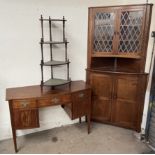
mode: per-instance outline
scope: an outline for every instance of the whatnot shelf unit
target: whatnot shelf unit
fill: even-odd
[[[51,17],[48,18],[50,19],[44,19],[42,15],[41,16],[40,20],[41,22],[41,29],[42,37],[40,42],[41,48],[41,67],[41,75],[42,77],[41,82],[41,86],[52,86],[52,87],[65,84],[69,84],[71,81],[70,77],[69,76],[69,64],[70,62],[67,56],[67,44],[69,43],[65,37],[65,22],[67,21],[63,16],[63,19],[51,19]],[[61,41],[53,41],[52,34],[52,22],[62,22],[63,28],[62,37],[63,37]],[[53,55],[53,45],[55,45],[56,44],[64,44],[65,46],[65,59],[61,61],[58,60],[54,60]],[[65,79],[55,78],[53,72],[53,67],[57,66],[61,66],[62,65],[66,65],[67,67],[67,78]],[[46,62],[44,60],[44,44],[49,44],[50,48],[50,60]],[[44,67],[46,66],[50,66],[51,68],[51,78],[48,80],[44,82]],[[49,22],[49,41],[45,41],[44,38],[44,22]]]

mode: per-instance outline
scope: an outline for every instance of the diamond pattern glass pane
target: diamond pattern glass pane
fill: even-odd
[[[125,11],[126,12],[122,12],[121,16],[120,33],[120,41],[118,49],[119,49],[119,52],[124,53],[130,52],[131,53],[135,53],[141,50],[141,32],[143,17],[143,12],[141,11],[135,11],[131,12]]]
[[[114,27],[114,13],[100,12],[98,14],[97,12],[95,16],[94,37],[94,44],[93,42],[94,47],[94,51],[97,52],[112,52],[113,46]]]

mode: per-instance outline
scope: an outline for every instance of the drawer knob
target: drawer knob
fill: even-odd
[[[22,101],[21,104],[23,108],[28,107],[26,106],[30,103],[26,101]]]
[[[80,93],[79,96],[79,98],[83,98],[84,97],[84,93]]]
[[[59,99],[57,98],[53,98],[51,101],[54,103],[58,103],[59,101]]]

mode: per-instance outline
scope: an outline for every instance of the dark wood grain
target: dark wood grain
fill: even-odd
[[[68,85],[57,86],[52,90],[51,91],[51,87],[46,87],[46,86],[42,88],[40,85],[28,86],[23,87],[11,88],[6,89],[6,100],[18,99],[35,98],[40,98],[45,97],[56,94],[64,94],[72,92],[76,92],[84,89],[88,89],[91,87],[88,85],[86,85],[84,81],[72,81],[70,86]]]
[[[97,119],[101,120],[110,121],[111,107],[112,100],[113,82],[113,77],[107,74],[102,74],[92,73],[91,76],[91,83],[90,81],[92,88],[92,96],[93,94],[92,101],[92,117],[93,119]]]
[[[14,120],[14,124],[16,129],[27,129],[38,128],[40,126],[39,123],[39,113],[38,109],[27,109],[29,110],[25,109],[27,110],[23,109],[15,109],[17,110],[13,110]]]
[[[114,73],[104,73],[89,71],[87,76],[90,76],[90,81],[89,81],[92,87],[92,120],[96,121],[110,124],[135,130],[140,133],[141,127],[142,114],[143,110],[144,102],[146,88],[147,74],[136,74]]]

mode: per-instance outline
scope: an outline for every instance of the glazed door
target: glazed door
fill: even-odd
[[[113,9],[107,8],[95,8],[90,13],[91,19],[90,22],[92,23],[88,25],[90,25],[90,29],[92,30],[90,38],[91,38],[91,44],[88,46],[91,46],[91,50],[92,56],[96,57],[101,56],[107,55],[111,55],[114,53],[115,49],[115,44],[116,40],[115,36],[116,26],[116,12],[114,8]]]
[[[138,78],[137,76],[123,75],[118,75],[115,80],[114,97],[112,108],[112,123],[122,126],[130,128],[135,128],[138,120],[138,105],[137,101],[138,97]]]
[[[89,16],[90,14],[89,29],[89,39],[91,43],[89,43],[89,51],[90,49],[93,57],[111,56],[111,55],[120,57],[139,58],[141,57],[144,49],[143,48],[144,33],[145,17],[146,13],[145,11],[146,6],[131,6],[129,7],[120,7],[100,8],[96,8],[90,9]]]
[[[112,98],[113,84],[113,77],[107,74],[103,74],[91,73],[91,83],[93,96],[92,97],[92,119],[100,121],[110,121],[111,109]]]
[[[130,7],[124,7],[118,10],[117,33],[117,39],[118,41],[116,49],[117,48],[118,55],[126,56],[127,57],[140,58],[143,52],[141,51],[143,50],[142,45],[144,28],[145,14],[145,6],[134,6]]]

